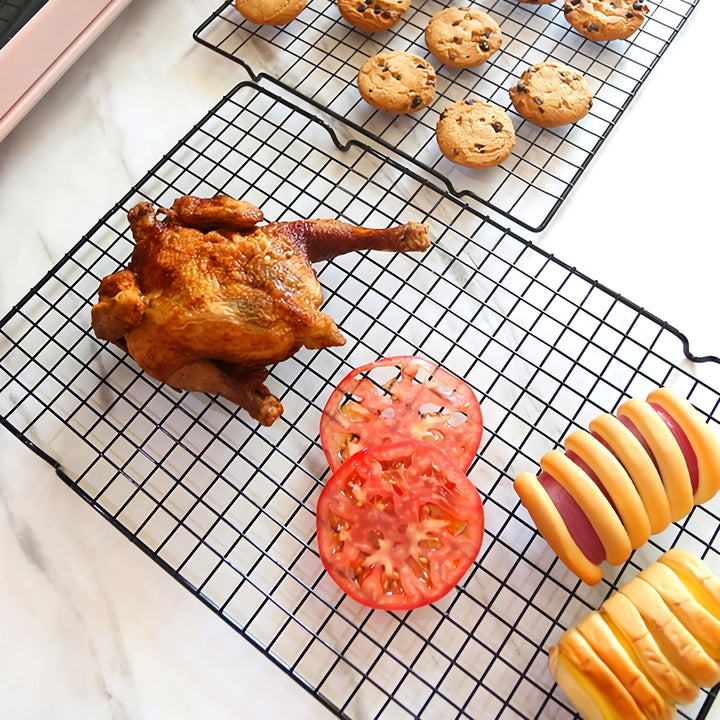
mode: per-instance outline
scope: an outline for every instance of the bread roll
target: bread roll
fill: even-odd
[[[549,668],[553,677],[571,701],[580,715],[585,720],[646,720],[646,717],[628,691],[613,672],[607,667],[577,630],[570,628],[560,638],[556,646],[549,650]]]
[[[693,595],[677,574],[667,565],[662,562],[654,562],[638,574],[638,579],[651,585],[663,599],[668,607],[698,641],[713,660],[719,663],[720,659],[720,621],[709,612]]]
[[[620,588],[620,592],[630,599],[639,612],[646,626],[669,661],[695,684],[701,687],[711,687],[720,681],[720,667],[705,651],[701,644],[673,613],[658,592],[649,584],[636,577]]]
[[[664,697],[648,678],[641,668],[640,663],[631,644],[626,641],[620,634],[616,634],[611,627],[603,618],[598,611],[592,611],[577,623],[576,627],[607,667],[610,668],[634,699],[648,720],[671,720],[676,716],[675,705]]]
[[[680,548],[672,548],[664,553],[659,559],[660,562],[670,567],[678,576],[692,594],[696,601],[718,620],[720,620],[720,580],[713,573],[704,561],[694,554]]]

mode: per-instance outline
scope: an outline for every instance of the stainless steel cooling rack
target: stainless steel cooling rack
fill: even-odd
[[[389,31],[370,34],[353,29],[339,14],[335,0],[311,0],[296,19],[282,28],[258,26],[244,20],[231,1],[227,0],[195,31],[196,40],[242,65],[257,80],[267,80],[311,102],[320,111],[368,139],[380,141],[386,153],[391,152],[435,178],[457,195],[469,200],[477,200],[529,230],[541,231],[554,215],[696,5],[698,0],[647,0],[651,10],[642,28],[627,41],[596,43],[586,40],[565,21],[561,1],[541,5],[515,0],[481,0],[477,4],[491,14],[499,24],[504,36],[503,46],[489,61],[476,69],[457,70],[440,65],[426,49],[423,32],[431,16],[447,5],[439,0],[415,0],[407,14]],[[498,168],[469,171],[443,158],[435,141],[435,125],[446,104],[470,97],[482,97],[507,109],[516,127],[517,142],[513,155]],[[527,66],[551,58],[570,65],[583,73],[595,96],[590,114],[575,124],[543,131],[515,114],[507,91]],[[357,72],[365,59],[385,49],[407,50],[429,59],[438,71],[436,100],[424,111],[399,117],[376,111],[361,100],[356,85]]]
[[[2,423],[55,467],[59,476],[128,538],[326,706],[345,718],[477,718],[571,718],[573,713],[547,671],[547,648],[560,633],[670,545],[687,546],[719,571],[720,498],[694,509],[687,519],[656,536],[622,568],[611,569],[598,587],[583,586],[556,560],[519,503],[511,484],[518,471],[534,469],[541,454],[601,411],[612,410],[625,398],[666,382],[691,399],[717,432],[720,418],[717,359],[692,363],[682,334],[485,217],[442,188],[357,142],[340,152],[329,132],[311,113],[253,83],[243,83],[220,103],[137,184],[0,323],[0,416]],[[166,205],[182,192],[209,195],[221,192],[251,200],[271,219],[326,216],[377,227],[410,220],[428,222],[434,246],[421,257],[365,252],[318,265],[327,310],[348,337],[345,347],[303,353],[273,368],[268,383],[285,405],[285,415],[270,428],[259,427],[233,405],[201,394],[181,394],[151,380],[118,348],[97,341],[90,330],[90,310],[101,278],[125,263],[133,247],[125,212],[141,198]],[[318,440],[319,414],[334,384],[353,367],[380,356],[404,353],[425,355],[468,381],[481,401],[486,427],[481,449],[469,473],[485,500],[487,532],[479,558],[458,588],[436,605],[404,613],[370,611],[344,596],[322,570],[315,544],[314,504],[328,472]],[[680,717],[705,718],[715,695],[706,693]]]

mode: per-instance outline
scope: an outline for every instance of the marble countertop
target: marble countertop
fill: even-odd
[[[201,604],[59,481],[52,469],[3,428],[0,432],[0,636],[5,650],[0,659],[0,718],[165,718],[324,717],[325,709],[246,641]],[[191,40],[194,28],[215,9],[218,0],[135,0],[0,145],[0,315],[4,315],[93,225],[207,110],[245,77],[242,69]],[[708,86],[707,58],[720,17],[716,2],[700,2],[546,232],[531,237],[538,245],[685,332],[695,355],[720,354],[720,325],[715,318],[717,282],[715,208],[720,152],[714,134],[712,86]]]

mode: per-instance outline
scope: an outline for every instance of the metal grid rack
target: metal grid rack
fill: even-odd
[[[559,634],[670,545],[682,544],[720,570],[720,550],[714,541],[720,522],[720,503],[711,501],[655,537],[622,568],[608,568],[607,579],[593,588],[582,584],[558,562],[519,503],[511,484],[518,471],[535,468],[541,454],[601,411],[613,410],[623,398],[666,383],[688,396],[718,431],[720,398],[708,380],[720,365],[688,361],[682,334],[499,226],[439,187],[358,144],[340,154],[324,126],[307,113],[252,83],[243,83],[227,96],[136,185],[0,323],[0,414],[1,422],[54,466],[62,479],[156,562],[334,712],[346,718],[568,718],[574,715],[547,671],[547,649]],[[349,341],[338,349],[302,352],[273,368],[268,383],[285,405],[284,415],[270,428],[259,427],[233,405],[201,394],[178,393],[149,379],[119,348],[97,341],[89,328],[89,313],[101,278],[125,264],[133,247],[125,212],[141,199],[167,205],[180,193],[208,195],[220,192],[253,201],[269,219],[340,217],[354,223],[380,227],[411,220],[429,223],[434,245],[420,257],[365,251],[318,265],[325,305]],[[324,572],[316,551],[314,506],[328,471],[318,439],[319,413],[334,385],[350,368],[381,356],[405,353],[427,356],[468,381],[480,399],[486,426],[481,449],[469,473],[485,502],[487,531],[479,558],[457,589],[437,604],[404,613],[372,612],[344,596]],[[704,718],[715,696],[704,692],[698,702],[681,710],[680,717]]]
[[[437,0],[417,0],[396,26],[388,31],[370,34],[353,29],[340,15],[334,0],[311,0],[297,18],[282,28],[259,26],[244,20],[231,1],[227,0],[195,32],[196,40],[243,65],[254,79],[267,79],[313,103],[315,107],[366,138],[372,139],[442,182],[458,196],[479,201],[531,231],[544,229],[690,14],[698,0],[649,0],[650,12],[641,29],[627,41],[596,43],[586,40],[565,21],[561,2],[540,5],[514,0],[482,0],[479,5],[498,21],[505,40],[501,49],[479,68],[458,70],[440,65],[424,46],[424,30],[433,14],[447,5]],[[442,110],[450,103],[471,97],[482,97],[506,109],[516,126],[517,142],[512,156],[499,167],[479,171],[462,168],[442,157],[435,139],[435,126]],[[566,63],[583,73],[595,97],[590,114],[574,125],[542,130],[516,115],[507,91],[527,66],[549,59]],[[362,62],[384,49],[406,50],[429,59],[437,69],[437,96],[426,110],[404,116],[395,116],[374,110],[361,99],[355,81]]]

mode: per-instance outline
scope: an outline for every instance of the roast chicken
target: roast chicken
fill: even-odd
[[[430,246],[426,226],[415,222],[383,229],[369,229],[330,219],[302,220],[264,223],[263,212],[250,203],[224,196],[205,198],[180,196],[170,208],[155,208],[150,202],[140,202],[127,213],[135,244],[129,265],[101,280],[98,300],[92,309],[92,328],[99,339],[111,341],[126,351],[150,376],[179,390],[196,391],[222,396],[246,410],[259,424],[270,425],[282,414],[282,405],[265,385],[269,367],[294,355],[301,347],[316,349],[342,345],[346,340],[330,316],[320,311],[323,294],[313,264],[352,251],[367,249],[401,252],[423,251]]]

